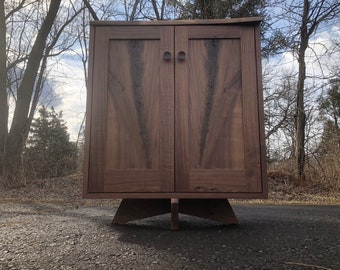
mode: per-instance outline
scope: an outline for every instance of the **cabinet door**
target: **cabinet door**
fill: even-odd
[[[176,62],[175,81],[175,110],[176,188],[176,192],[204,192],[208,193],[225,192],[262,192],[261,171],[261,156],[259,132],[258,98],[254,27],[226,26],[177,26],[175,30],[175,53],[178,58]]]
[[[93,72],[90,76],[93,95],[88,97],[91,101],[92,106],[91,111],[89,152],[88,187],[88,192],[112,192],[117,193],[140,192],[174,192],[174,59],[165,60],[163,54],[167,51],[173,53],[173,27],[145,26],[127,26],[109,27],[101,26],[93,28],[95,40],[93,47]]]

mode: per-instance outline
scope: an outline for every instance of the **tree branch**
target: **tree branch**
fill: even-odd
[[[94,20],[99,20],[99,19],[96,13],[90,4],[88,0],[83,0],[83,4],[84,3],[86,7],[89,11]]]

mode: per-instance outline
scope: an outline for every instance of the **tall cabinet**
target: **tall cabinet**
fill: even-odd
[[[263,198],[267,197],[263,119],[263,101],[262,97],[259,18],[245,18],[241,19],[186,21],[138,22],[91,22],[89,80],[88,87],[84,183],[84,198],[167,198],[192,199]]]

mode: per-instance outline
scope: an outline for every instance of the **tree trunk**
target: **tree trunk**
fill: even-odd
[[[199,4],[198,5],[201,12],[201,19],[213,19],[214,17],[213,5],[213,1],[211,0],[198,0],[199,2]]]
[[[298,76],[297,89],[296,113],[295,130],[295,175],[298,180],[303,181],[305,176],[304,172],[305,164],[305,130],[306,120],[304,98],[304,84],[306,75],[305,53],[308,46],[308,41],[309,37],[308,32],[308,18],[310,9],[308,0],[304,0],[304,4],[303,11],[301,27],[300,40],[300,45],[298,53],[299,72]]]
[[[6,85],[7,72],[6,71],[6,28],[4,8],[4,1],[0,1],[0,180],[2,175],[4,161],[5,143],[8,131],[8,105]]]
[[[22,81],[17,92],[17,100],[12,123],[6,142],[6,146],[3,176],[10,182],[7,184],[13,184],[17,181],[21,162],[21,156],[24,144],[26,140],[30,124],[28,116],[30,108],[33,91],[37,75],[45,49],[47,39],[52,27],[61,3],[61,0],[51,1],[49,9],[45,19],[39,31],[31,51],[28,58],[27,65]]]

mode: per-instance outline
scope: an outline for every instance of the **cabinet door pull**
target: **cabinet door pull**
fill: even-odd
[[[185,55],[186,55],[184,51],[180,51],[178,54],[178,60],[180,61],[184,61],[185,59]]]
[[[165,61],[170,61],[171,59],[171,53],[169,51],[165,51],[167,52],[164,52],[163,57]]]

